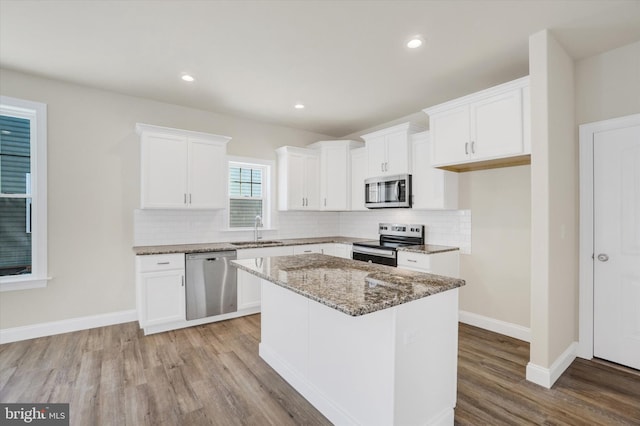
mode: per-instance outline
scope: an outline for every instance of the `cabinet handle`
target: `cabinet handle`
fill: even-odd
[[[187,195],[188,194],[184,193],[184,198],[183,196],[184,200],[184,204],[187,204]]]
[[[386,162],[384,163],[385,167],[385,171],[388,171],[388,162]]]
[[[475,153],[475,149],[474,147],[475,143],[473,140],[471,143],[471,152],[474,153]]]
[[[181,277],[182,284],[183,288],[185,284],[185,280],[184,276]]]
[[[465,155],[468,155],[469,154],[468,149],[468,147],[469,143],[467,143],[469,142],[465,143]]]
[[[171,263],[168,261],[164,261],[166,262],[157,262],[157,265],[167,265]]]
[[[325,208],[327,204],[327,201],[325,197],[324,199],[324,204]]]
[[[189,193],[189,204],[192,204],[192,195],[193,194]]]
[[[413,263],[417,263],[417,260],[409,259],[407,259],[407,261]]]
[[[381,163],[381,170],[383,173],[384,169],[384,163]]]

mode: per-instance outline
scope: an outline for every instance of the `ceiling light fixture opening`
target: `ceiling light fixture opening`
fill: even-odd
[[[191,82],[195,81],[195,78],[189,74],[182,74],[181,79],[186,82]]]
[[[416,36],[412,36],[406,44],[407,48],[414,49],[418,48],[423,45],[424,41],[423,37],[419,35],[414,35]]]
[[[305,105],[301,103],[296,103],[294,106],[295,109],[304,109],[305,107]]]

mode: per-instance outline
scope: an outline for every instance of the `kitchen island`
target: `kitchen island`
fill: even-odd
[[[464,280],[403,270],[396,268],[318,254],[310,254],[231,261],[239,268],[262,278],[262,308],[260,356],[334,424],[388,425],[453,424],[456,397],[457,357],[458,287],[464,285]]]

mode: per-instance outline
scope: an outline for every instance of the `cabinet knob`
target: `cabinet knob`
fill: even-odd
[[[602,262],[607,262],[609,260],[609,256],[606,254],[599,254],[597,257],[598,260]]]

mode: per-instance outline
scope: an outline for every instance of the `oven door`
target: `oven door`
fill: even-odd
[[[365,261],[366,262],[391,266],[397,266],[396,250],[383,249],[359,246],[353,244],[352,257],[355,260]]]

